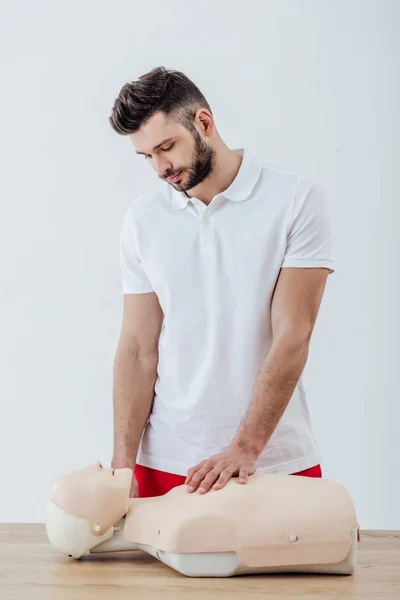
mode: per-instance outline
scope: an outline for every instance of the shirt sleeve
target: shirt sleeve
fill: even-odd
[[[323,267],[328,268],[331,272],[335,272],[335,265],[332,255],[333,240],[331,224],[326,200],[321,188],[306,181],[302,180],[297,190],[291,209],[291,219],[285,255],[281,268],[290,267],[310,268]]]
[[[135,225],[132,213],[131,206],[124,217],[120,238],[120,265],[122,276],[122,286],[124,294],[135,294],[146,293],[154,291],[148,277],[145,272],[137,250],[135,230]]]

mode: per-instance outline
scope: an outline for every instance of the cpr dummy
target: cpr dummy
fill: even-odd
[[[165,495],[151,498],[128,498],[133,470],[104,468],[99,462],[90,466],[63,474],[54,486],[47,503],[46,529],[50,543],[60,552],[77,559],[86,554],[118,552],[136,550],[144,551],[186,576],[205,577],[224,577],[242,574],[286,572],[352,574],[355,570],[359,528],[353,503],[345,487],[336,481],[287,475],[254,473],[245,484],[239,484],[237,478],[231,479],[224,488],[202,494],[188,492],[185,485],[174,488]]]

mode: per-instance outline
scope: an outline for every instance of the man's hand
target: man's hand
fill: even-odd
[[[136,479],[135,475],[133,473],[132,478],[132,480],[130,489],[129,498],[137,498],[139,497],[137,480]]]
[[[188,492],[193,492],[198,488],[199,493],[206,493],[211,487],[216,490],[223,488],[230,479],[234,476],[239,476],[239,484],[244,484],[248,481],[248,476],[253,474],[256,470],[256,462],[257,456],[252,452],[232,446],[226,450],[203,461],[188,470],[187,477],[185,483],[188,487]]]

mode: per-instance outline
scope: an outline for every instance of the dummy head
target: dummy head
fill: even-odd
[[[78,558],[113,535],[114,526],[129,510],[129,493],[132,476],[132,470],[127,468],[121,469],[104,468],[99,462],[82,469],[69,472],[61,476],[55,484],[47,502],[46,528],[48,537],[52,545],[61,552],[73,557]]]

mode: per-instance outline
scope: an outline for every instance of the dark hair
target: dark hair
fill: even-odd
[[[155,112],[161,111],[173,117],[192,132],[194,128],[193,120],[199,108],[205,108],[212,114],[209,104],[199,89],[184,73],[160,66],[141,76],[137,80],[124,85],[115,101],[109,121],[112,127],[118,134],[125,135],[136,132]]]

